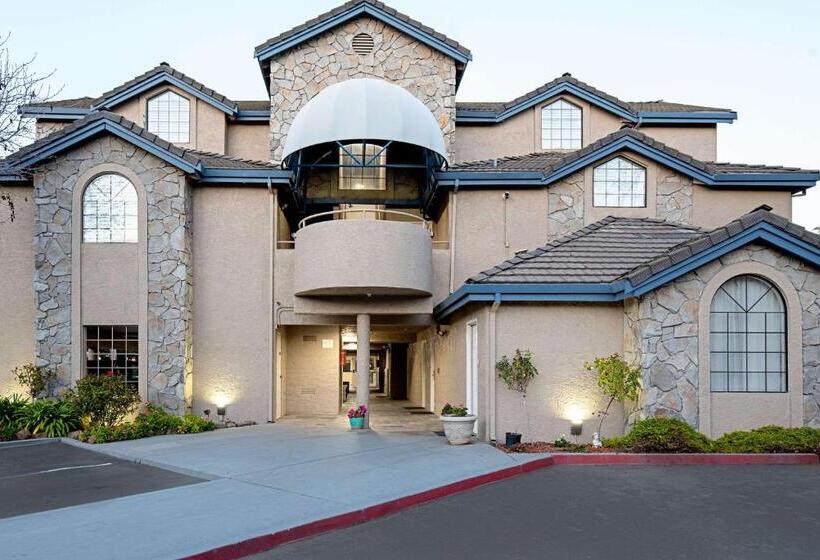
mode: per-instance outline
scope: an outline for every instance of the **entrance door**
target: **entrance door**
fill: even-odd
[[[476,322],[473,321],[467,324],[466,337],[466,392],[465,405],[471,414],[478,414],[478,331]]]
[[[390,352],[390,397],[395,400],[407,400],[407,344],[399,343],[391,345]]]

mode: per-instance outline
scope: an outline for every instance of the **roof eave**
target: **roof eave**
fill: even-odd
[[[225,168],[203,167],[199,175],[198,182],[205,184],[233,183],[263,185],[288,185],[291,177],[291,172],[287,170],[277,169],[239,168]]]
[[[661,111],[639,111],[637,114],[640,122],[643,124],[707,124],[730,123],[734,122],[737,118],[737,113],[733,111],[718,112],[696,111],[679,111],[675,112]]]

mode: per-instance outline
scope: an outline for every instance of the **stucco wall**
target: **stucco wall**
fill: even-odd
[[[139,268],[140,264],[138,244],[130,243],[99,244],[89,243],[81,245],[82,261],[81,303],[82,307],[81,314],[84,324],[94,325],[139,324]]]
[[[329,326],[292,326],[284,327],[285,360],[284,383],[285,392],[284,407],[286,415],[309,416],[335,416],[340,410],[340,369],[339,358],[340,330],[338,325]],[[332,346],[326,349],[324,341],[331,341]]]
[[[717,161],[717,124],[705,124],[703,125],[641,125],[639,131],[669,146],[703,161]]]
[[[570,418],[575,410],[584,418],[582,441],[590,441],[599,421],[594,415],[596,411],[605,409],[607,400],[597,388],[595,375],[582,369],[584,362],[623,351],[623,306],[619,304],[563,304],[555,303],[535,305],[505,303],[498,308],[496,321],[497,359],[505,355],[512,357],[517,349],[530,349],[539,374],[531,384],[527,394],[528,423],[524,414],[520,394],[508,390],[501,381],[496,379],[497,438],[503,438],[506,431],[522,432],[525,440],[540,440],[551,441],[563,434],[570,438]],[[603,436],[611,437],[623,433],[623,407],[615,403],[603,425]]]
[[[272,328],[270,282],[270,195],[267,190],[244,187],[220,186],[216,187],[198,187],[193,190],[193,209],[195,220],[193,281],[196,288],[193,317],[195,358],[194,364],[193,401],[195,413],[209,407],[214,412],[215,404],[220,398],[228,401],[228,416],[235,420],[251,420],[261,423],[268,420],[271,395],[272,367],[269,347]]]
[[[790,192],[774,191],[743,191],[732,188],[726,189],[714,189],[696,184],[693,188],[694,207],[693,212],[693,224],[705,228],[712,228],[719,227],[739,217],[764,204],[771,206],[773,212],[788,219],[792,217],[792,198]]]
[[[267,161],[270,157],[269,140],[268,138],[270,130],[268,122],[260,123],[229,123],[226,132],[226,154],[230,156],[261,161]]]
[[[405,88],[422,101],[438,120],[443,132],[448,151],[452,151],[455,128],[455,63],[452,59],[381,22],[367,17],[361,17],[330,30],[297,46],[271,61],[270,69],[271,83],[271,160],[279,161],[290,124],[299,110],[320,91],[329,85],[354,78],[369,77],[381,78]],[[375,48],[371,54],[361,56],[353,52],[351,42],[354,35],[362,32],[370,34],[374,40]]]
[[[3,270],[0,274],[0,396],[15,392],[23,392],[13,379],[10,369],[34,360],[34,326],[36,305],[32,283],[34,272],[34,262],[32,240],[32,233],[34,229],[34,210],[33,191],[31,187],[1,187],[2,191],[10,194],[15,206],[15,221],[9,221],[10,215],[7,206],[0,206],[0,266]]]
[[[626,322],[634,345],[630,352],[639,358],[644,374],[643,413],[647,415],[666,415],[682,418],[705,433],[715,436],[729,430],[750,428],[773,423],[789,425],[820,425],[820,283],[820,273],[797,260],[761,245],[751,245],[732,252],[646,295],[639,301],[631,301],[627,307]],[[714,292],[728,279],[739,274],[755,274],[766,278],[778,288],[786,301],[788,328],[788,394],[711,393],[709,389],[708,311]]]

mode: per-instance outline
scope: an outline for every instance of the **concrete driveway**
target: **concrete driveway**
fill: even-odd
[[[4,558],[178,558],[409,495],[512,466],[519,461],[485,444],[454,447],[447,445],[444,438],[431,434],[351,432],[341,427],[314,427],[281,423],[230,429],[195,435],[167,436],[85,447],[120,458],[203,478],[207,482],[0,520]],[[59,527],[59,538],[42,539],[43,527]]]

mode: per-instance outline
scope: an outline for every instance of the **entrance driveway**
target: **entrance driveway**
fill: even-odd
[[[255,560],[333,560],[338,558],[416,560],[421,558],[518,559],[589,559],[626,560],[659,559],[744,560],[814,560],[820,557],[820,466],[570,466],[545,469],[432,502],[375,521],[296,542],[247,558]]]
[[[337,426],[316,427],[279,423],[190,435],[166,436],[86,447],[121,458],[210,480],[201,483],[0,520],[4,558],[177,558],[355,510],[516,465],[517,460],[485,444],[454,447],[447,445],[444,438],[431,434],[352,432]],[[42,539],[43,527],[60,527],[59,538]]]

